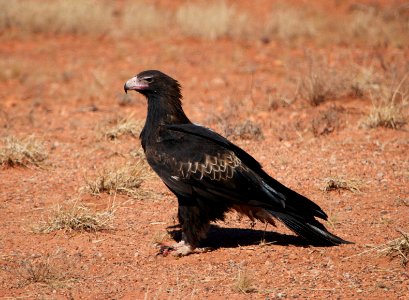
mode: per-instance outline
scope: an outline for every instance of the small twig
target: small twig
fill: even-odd
[[[397,241],[401,238],[397,238],[397,239],[391,241],[385,244],[380,245],[376,247],[369,249],[354,255],[344,258],[342,259],[345,260],[346,260],[351,258],[360,256],[367,253],[374,251],[390,243],[392,243]]]

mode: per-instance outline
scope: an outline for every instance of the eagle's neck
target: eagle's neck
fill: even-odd
[[[190,124],[191,122],[185,114],[182,108],[181,100],[181,96],[179,92],[175,94],[156,94],[147,96],[148,100],[148,109],[146,121],[140,137],[142,142],[142,146],[145,148],[146,143],[157,140],[160,130],[161,126],[165,125],[180,124]]]

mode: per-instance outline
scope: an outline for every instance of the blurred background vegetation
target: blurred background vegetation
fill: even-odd
[[[313,1],[190,1],[70,0],[0,0],[0,42],[35,43],[17,52],[12,44],[0,57],[0,81],[22,81],[28,89],[28,98],[51,97],[78,99],[99,99],[104,95],[119,97],[119,103],[126,104],[131,100],[112,92],[109,88],[113,83],[118,84],[129,76],[129,72],[148,67],[171,69],[175,76],[182,80],[189,73],[178,71],[192,66],[213,72],[236,74],[258,74],[258,79],[251,83],[255,94],[249,95],[247,86],[240,95],[232,87],[231,96],[242,98],[242,106],[260,91],[259,98],[271,109],[289,105],[299,98],[315,107],[328,100],[346,97],[371,99],[374,113],[366,124],[373,126],[399,127],[402,122],[402,108],[407,108],[409,95],[408,88],[409,4],[403,1]],[[224,49],[215,53],[207,64],[209,47]],[[132,42],[142,53],[135,58],[132,54]],[[197,85],[194,76],[184,81],[188,86]],[[224,79],[215,78],[214,85],[226,86]],[[126,64],[133,66],[123,69],[114,64]],[[45,88],[44,83],[54,81],[54,86]],[[206,81],[201,88],[208,90],[209,85]],[[225,132],[236,132],[224,125]],[[227,98],[226,107],[232,105]],[[386,122],[377,119],[394,119]],[[227,111],[223,119],[228,120]]]
[[[34,33],[49,34],[67,34],[101,36],[132,37],[146,36],[150,37],[182,34],[191,37],[214,40],[220,38],[229,38],[247,40],[262,39],[266,41],[273,39],[289,42],[307,40],[322,43],[360,43],[368,45],[391,45],[403,47],[408,45],[409,19],[409,4],[390,1],[390,5],[365,4],[358,2],[350,4],[345,8],[341,1],[327,1],[339,3],[340,14],[335,10],[330,13],[301,1],[296,5],[283,1],[255,1],[253,6],[265,7],[261,11],[256,9],[251,10],[242,5],[235,5],[235,1],[140,1],[74,0],[69,1],[59,0],[0,0],[0,31],[2,35],[19,36],[23,37]]]

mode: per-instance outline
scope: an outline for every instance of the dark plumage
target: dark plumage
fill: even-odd
[[[142,145],[149,164],[178,199],[178,216],[182,230],[182,241],[173,247],[177,255],[185,255],[194,251],[205,236],[211,221],[221,220],[226,212],[233,209],[247,216],[251,219],[274,224],[274,219],[278,219],[293,231],[315,245],[338,245],[348,242],[330,233],[316,218],[327,219],[325,212],[317,205],[305,197],[286,187],[268,175],[257,161],[243,150],[220,135],[206,128],[193,124],[184,113],[181,102],[182,97],[179,83],[160,71],[151,70],[140,73],[125,83],[125,91],[134,90],[146,96],[148,103],[148,110],[146,122],[140,136]]]

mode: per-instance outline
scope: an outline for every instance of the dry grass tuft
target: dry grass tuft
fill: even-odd
[[[323,73],[314,71],[310,73],[302,82],[300,90],[302,94],[302,97],[306,98],[312,106],[317,106],[330,98],[334,96],[333,86],[326,81],[326,77]]]
[[[142,147],[138,147],[140,148],[136,148],[130,151],[130,156],[138,160],[140,160],[147,164],[146,157]]]
[[[123,135],[128,135],[134,137],[138,137],[143,127],[143,123],[141,121],[137,121],[133,119],[132,120],[132,116],[130,116],[126,118],[121,118],[115,119],[112,123],[111,121],[112,126],[106,129],[104,129],[104,136],[112,140],[116,139]]]
[[[407,9],[406,5],[393,4],[384,7],[368,4],[352,4],[348,13],[341,18],[336,16],[328,17],[322,12],[313,12],[308,10],[308,7],[294,7],[283,3],[276,5],[264,27],[264,38],[267,40],[272,37],[283,41],[308,40],[319,43],[339,43],[341,42],[350,44],[352,42],[363,43],[369,46],[390,45],[400,47],[408,46],[407,33],[409,27]],[[255,29],[251,28],[253,34]]]
[[[162,34],[168,32],[171,25],[177,24],[185,35],[212,40],[223,37],[252,39],[261,37],[265,42],[273,38],[283,41],[303,41],[307,40],[318,43],[362,43],[372,46],[391,45],[403,48],[408,45],[407,32],[409,28],[407,6],[396,4],[382,7],[368,4],[352,4],[347,15],[326,17],[326,12],[313,11],[307,6],[291,6],[283,2],[277,4],[266,22],[250,22],[247,14],[240,13],[226,1],[196,2],[186,1],[173,12],[161,11],[156,6],[145,1],[126,1],[120,8],[112,1],[84,0],[45,0],[41,1],[19,0],[10,1],[0,0],[0,32],[6,32],[22,34],[40,33],[53,34],[86,34],[100,36],[106,34],[113,35],[117,34],[137,37],[142,34]]]
[[[248,19],[246,15],[237,13],[236,9],[223,1],[219,2],[215,2],[203,4],[195,3],[187,3],[179,7],[176,13],[176,21],[183,33],[189,36],[210,39],[212,40],[223,37],[243,37],[246,33],[248,26]]]
[[[121,94],[117,95],[116,100],[117,98],[117,103],[121,106],[125,107],[127,106],[131,106],[135,104],[136,102],[134,96],[129,93],[124,93],[126,94]]]
[[[246,293],[250,293],[255,291],[256,289],[253,287],[254,281],[253,277],[250,275],[248,271],[244,269],[240,269],[237,276],[235,284],[233,290],[237,292]]]
[[[238,138],[246,140],[260,140],[264,139],[264,135],[263,135],[261,127],[257,124],[249,120],[247,120],[243,123],[235,126],[227,126],[224,131],[225,131],[225,135],[232,138]]]
[[[17,80],[15,79],[22,81],[27,77],[28,77],[29,72],[29,68],[24,64],[20,61],[9,58],[3,59],[0,58],[0,80],[2,81]]]
[[[392,259],[396,258],[400,258],[403,266],[407,265],[409,261],[409,234],[406,233],[402,231],[398,231],[401,233],[402,237],[401,237],[390,242],[389,242],[387,246],[379,251],[380,253],[384,253]]]
[[[159,232],[155,232],[155,233],[152,237],[152,244],[157,245],[163,244],[164,241],[171,239],[171,238],[170,234],[166,231],[157,231]]]
[[[40,166],[43,161],[47,158],[48,154],[44,147],[43,143],[38,141],[32,136],[26,138],[20,139],[13,137],[6,137],[3,141],[4,146],[0,148],[0,165],[13,166],[22,166],[26,167],[30,165]]]
[[[323,191],[330,191],[337,190],[341,189],[350,191],[354,193],[360,193],[362,189],[360,189],[362,184],[361,181],[353,179],[345,179],[341,177],[332,177],[324,179],[324,185],[322,188]]]
[[[127,35],[132,35],[136,36],[147,33],[151,34],[160,30],[163,29],[168,22],[169,16],[162,12],[157,9],[154,5],[146,3],[138,2],[132,2],[127,4],[122,17],[122,27]]]
[[[393,4],[388,7],[378,7],[374,5],[357,4],[350,7],[351,13],[344,18],[338,25],[337,30],[341,39],[350,42],[353,40],[360,42],[364,42],[369,45],[391,45],[401,47],[408,44],[407,35],[407,31],[409,28],[409,20],[407,12],[407,5],[401,5]]]
[[[143,181],[151,175],[144,161],[140,160],[132,164],[128,164],[122,167],[112,167],[108,169],[104,169],[97,177],[92,180],[86,179],[86,184],[82,189],[94,195],[98,195],[102,193],[114,194],[119,193],[134,197],[137,197],[141,195],[141,190],[140,188]]]
[[[330,99],[336,99],[351,93],[352,85],[346,73],[341,71],[334,67],[329,67],[328,62],[324,59],[318,59],[318,58],[307,53],[307,57],[308,66],[307,75],[301,77],[299,92],[301,97],[309,102],[313,106],[317,106]]]
[[[285,5],[280,5],[271,13],[264,30],[265,30],[264,37],[274,37],[281,40],[290,41],[302,38],[313,38],[319,33],[319,26],[318,22],[321,18],[315,18],[312,16],[308,16],[305,10],[301,10],[298,8]]]
[[[383,90],[379,94],[377,99],[373,99],[373,106],[367,119],[362,124],[370,128],[381,127],[396,129],[400,128],[407,123],[407,116],[403,112],[404,108],[409,105],[409,85],[408,74],[406,74],[394,89],[389,86],[385,86]]]
[[[104,211],[94,212],[78,202],[75,202],[69,205],[60,205],[56,206],[48,220],[35,227],[33,230],[38,233],[48,233],[59,230],[86,232],[94,232],[112,229],[112,222],[114,215],[114,209],[110,208]]]
[[[142,147],[141,147],[133,149],[129,153],[129,155],[133,158],[137,160],[139,164],[144,165],[145,168],[144,173],[145,179],[149,178],[153,174],[154,174],[153,170],[151,168],[148,163],[144,152]],[[149,173],[150,175],[147,174]]]
[[[21,261],[20,266],[15,269],[23,284],[26,285],[32,283],[40,283],[49,285],[53,286],[65,280],[65,276],[64,274],[66,270],[58,268],[54,260],[49,256],[45,257],[41,256],[39,257],[34,257]]]
[[[46,285],[52,288],[60,288],[69,286],[71,282],[80,278],[74,271],[74,270],[78,264],[77,258],[75,262],[71,260],[64,250],[58,249],[55,253],[47,254],[32,254],[28,257],[22,257],[19,255],[13,256],[13,259],[7,259],[3,260],[3,270],[7,272],[12,276],[8,279],[10,283],[16,280],[16,287],[20,288],[32,284]]]
[[[324,111],[320,112],[320,114],[312,120],[311,125],[311,129],[314,136],[316,137],[329,134],[333,132],[340,127],[340,122],[341,114],[343,110],[341,107],[333,106],[328,109]]]
[[[375,90],[379,87],[380,78],[375,75],[375,70],[371,67],[358,67],[350,66],[347,70],[343,70],[343,73],[348,74],[346,82],[346,87],[349,88],[349,92],[350,96],[357,98],[367,97]]]
[[[403,126],[406,122],[406,121],[402,114],[401,107],[397,106],[390,102],[391,103],[386,103],[382,105],[377,106],[373,106],[367,119],[364,123],[367,126],[371,128],[380,127],[390,128],[393,129],[397,129]]]
[[[379,81],[372,68],[364,68],[351,64],[340,66],[331,66],[325,58],[320,58],[313,54],[306,52],[306,68],[305,73],[308,75],[301,75],[298,93],[301,98],[307,100],[310,105],[317,106],[324,102],[349,96],[357,98],[368,96],[379,87]]]
[[[69,1],[61,0],[31,1],[20,0],[8,1],[1,0],[0,3],[0,32],[9,29],[15,29],[23,33],[37,33],[58,34],[62,33],[79,34],[92,34],[99,35],[107,33],[112,25],[113,17],[113,9],[100,1],[84,0],[73,0]]]

